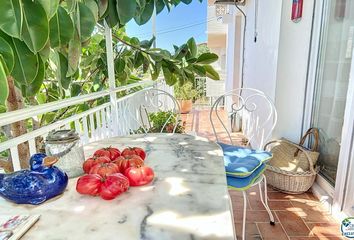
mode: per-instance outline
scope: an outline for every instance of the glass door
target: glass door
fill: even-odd
[[[349,78],[354,40],[354,0],[325,0],[321,36],[320,49],[316,77],[314,105],[312,117],[312,126],[320,129],[320,155],[319,159],[320,173],[328,182],[334,186],[336,179],[338,161],[341,144],[343,121],[348,89]]]

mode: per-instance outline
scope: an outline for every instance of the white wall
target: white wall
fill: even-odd
[[[249,0],[243,8],[247,16],[245,60],[244,75],[244,87],[256,88],[266,93],[275,102],[278,114],[278,122],[273,134],[273,138],[285,137],[296,142],[298,141],[301,133],[306,85],[307,71],[311,34],[312,18],[313,14],[314,0],[308,0],[304,1],[303,12],[303,17],[301,21],[297,23],[291,22],[291,11],[292,1],[285,1],[279,0],[265,1],[259,0],[257,26],[258,37],[256,42],[254,42],[255,23],[255,0]],[[228,78],[227,85],[234,88],[234,80]],[[228,38],[228,43],[233,43],[237,44],[237,40],[230,40],[231,34]],[[233,51],[228,52],[228,60]],[[228,69],[228,76],[231,70]],[[240,19],[238,16],[236,21]]]
[[[240,16],[238,16],[234,13],[229,17],[227,25],[228,29],[227,34],[227,41],[226,48],[227,52],[226,59],[226,70],[227,72],[225,86],[225,92],[228,92],[232,90],[240,87],[241,67],[241,59],[242,35],[241,31],[242,25],[242,20]],[[230,11],[235,12],[234,9],[230,9]]]
[[[274,133],[274,138],[285,137],[296,142],[300,140],[304,107],[308,62],[310,47],[314,0],[305,0],[303,8],[303,16],[300,22],[294,23],[291,19],[291,13],[292,1],[283,1],[280,30],[280,37],[278,53],[278,60],[276,84],[275,102],[279,118]]]
[[[245,43],[246,50],[245,57],[244,80],[244,87],[256,88],[263,91],[273,99],[275,99],[276,80],[278,56],[279,36],[280,28],[281,12],[282,0],[276,0],[268,1],[258,0],[259,4],[258,11],[258,18],[257,22],[258,26],[258,37],[257,42],[254,42],[255,10],[255,0],[249,0],[244,8],[247,17],[246,38]]]

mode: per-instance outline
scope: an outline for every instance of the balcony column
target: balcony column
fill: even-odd
[[[118,135],[118,112],[117,99],[116,92],[114,91],[116,87],[115,75],[114,71],[114,56],[112,42],[112,31],[110,27],[108,26],[106,22],[104,23],[105,29],[106,53],[107,57],[108,76],[109,84],[110,97],[111,109],[111,122],[109,127],[109,131],[112,131],[113,135],[116,136]]]

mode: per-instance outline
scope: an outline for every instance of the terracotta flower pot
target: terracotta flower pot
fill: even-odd
[[[178,100],[180,107],[180,111],[183,115],[184,114],[191,112],[192,108],[192,100]]]

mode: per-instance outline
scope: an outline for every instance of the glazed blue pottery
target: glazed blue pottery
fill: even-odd
[[[44,154],[35,154],[30,159],[30,170],[23,170],[15,172],[11,174],[0,174],[0,196],[10,201],[20,204],[27,204],[38,205],[54,197],[63,193],[68,183],[68,177],[66,173],[52,165],[59,160],[54,157],[48,157]]]

